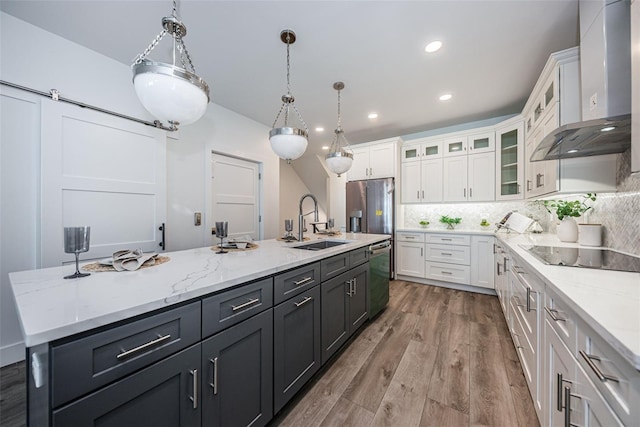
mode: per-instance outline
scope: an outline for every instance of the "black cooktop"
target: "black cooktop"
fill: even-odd
[[[606,248],[593,248],[581,247],[575,248],[547,246],[535,246],[526,248],[529,252],[545,264],[586,268],[634,272],[640,272],[640,257],[629,255]]]

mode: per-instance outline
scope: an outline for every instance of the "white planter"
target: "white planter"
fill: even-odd
[[[557,225],[557,235],[560,241],[565,242],[576,242],[578,239],[578,227],[576,222],[573,217],[566,217]]]
[[[602,226],[599,224],[579,224],[579,241],[580,245],[587,246],[601,246],[602,242]]]

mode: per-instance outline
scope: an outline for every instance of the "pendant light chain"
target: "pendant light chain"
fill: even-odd
[[[339,90],[337,91],[338,95],[338,119],[337,128],[340,129],[341,129],[341,90]]]
[[[284,110],[284,126],[287,127],[291,107],[294,111],[298,119],[303,126],[304,130],[308,132],[308,127],[297,108],[293,103],[295,98],[291,95],[290,74],[290,51],[291,37],[288,33],[285,40],[286,48],[286,69],[287,91],[286,95],[282,97],[283,103],[271,127],[275,128],[278,121]]]

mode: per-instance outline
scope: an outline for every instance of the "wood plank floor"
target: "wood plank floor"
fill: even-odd
[[[329,367],[302,390],[270,424],[274,426],[364,426],[440,427],[487,426],[539,426],[522,371],[496,297],[400,281],[392,281],[390,287],[390,303],[384,312],[366,326],[343,352],[331,362]],[[0,369],[0,426],[19,427],[25,425],[25,372],[24,361]]]
[[[380,426],[424,427],[503,426],[539,426],[531,398],[498,301],[496,297],[400,281],[392,281],[390,285],[390,303],[384,312],[362,330],[345,351],[333,360],[327,370],[312,381],[271,422],[271,426],[350,426],[357,427]]]

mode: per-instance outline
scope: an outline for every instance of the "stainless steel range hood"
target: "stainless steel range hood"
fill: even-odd
[[[531,161],[553,160],[592,156],[625,152],[631,145],[631,115],[627,114],[606,119],[596,119],[583,122],[573,123],[559,127],[544,138],[531,156]]]
[[[537,147],[530,160],[537,161],[562,159],[620,153],[630,148],[631,142],[631,54],[630,31],[630,2],[626,0],[580,0],[580,53],[582,122],[567,124],[546,135]]]

